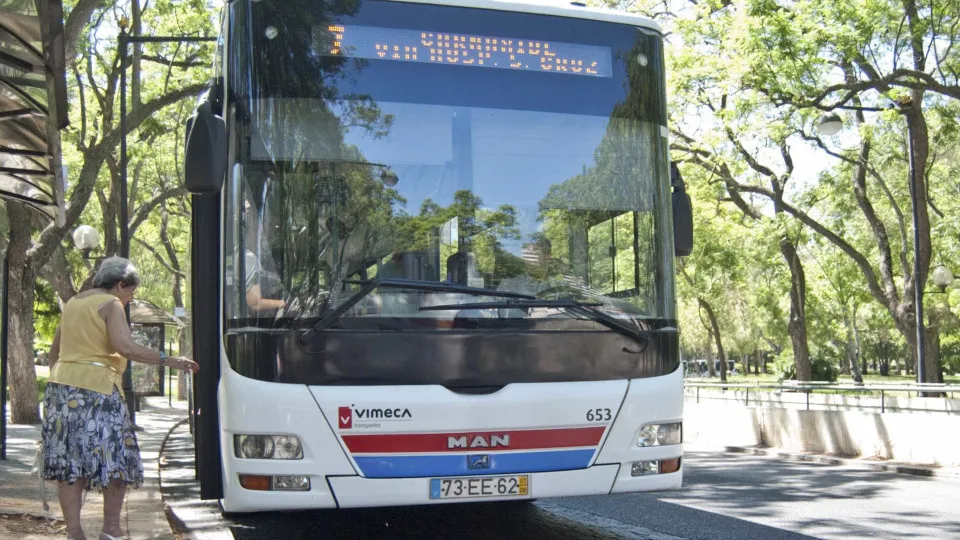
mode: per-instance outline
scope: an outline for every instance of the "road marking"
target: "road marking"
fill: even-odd
[[[605,530],[629,539],[653,540],[688,540],[684,538],[662,533],[642,527],[633,525],[594,514],[547,502],[537,501],[535,506],[556,516],[582,524]]]

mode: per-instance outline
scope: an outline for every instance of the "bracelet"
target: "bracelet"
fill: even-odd
[[[161,359],[160,366],[165,368],[166,364],[167,355],[162,351],[160,351],[160,355]]]

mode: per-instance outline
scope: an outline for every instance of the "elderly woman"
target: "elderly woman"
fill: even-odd
[[[120,515],[127,486],[139,487],[143,480],[143,470],[137,439],[126,408],[122,386],[122,376],[129,360],[193,371],[198,369],[197,364],[186,358],[165,356],[163,352],[137,345],[132,339],[124,308],[132,299],[141,281],[139,274],[129,260],[118,257],[104,259],[93,281],[93,288],[76,295],[67,302],[49,354],[51,370],[44,400],[43,446],[44,478],[59,481],[59,500],[67,525],[68,539],[85,540],[80,521],[83,490],[97,487],[104,495],[103,529],[99,538],[110,540],[121,536]]]

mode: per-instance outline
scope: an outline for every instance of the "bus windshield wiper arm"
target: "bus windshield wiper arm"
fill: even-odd
[[[452,293],[460,293],[481,296],[493,296],[518,299],[519,300],[535,300],[535,296],[507,291],[498,291],[443,282],[432,282],[416,280],[393,278],[378,278],[371,280],[345,280],[344,283],[364,285],[362,289],[350,297],[334,310],[323,317],[301,337],[301,341],[307,341],[312,335],[325,329],[338,319],[347,311],[361,300],[379,288],[410,289],[422,291]]]
[[[644,345],[648,343],[653,333],[676,332],[674,328],[666,328],[654,330],[640,330],[596,308],[604,304],[591,302],[582,302],[569,299],[507,299],[502,301],[424,306],[419,309],[424,310],[454,310],[497,309],[514,308],[518,309],[533,308],[556,308],[579,314],[597,322]]]

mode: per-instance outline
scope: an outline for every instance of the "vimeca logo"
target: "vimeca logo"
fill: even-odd
[[[338,407],[338,425],[340,429],[365,428],[373,428],[380,427],[380,422],[403,421],[412,419],[412,414],[408,408],[358,408],[354,405],[347,407]]]

